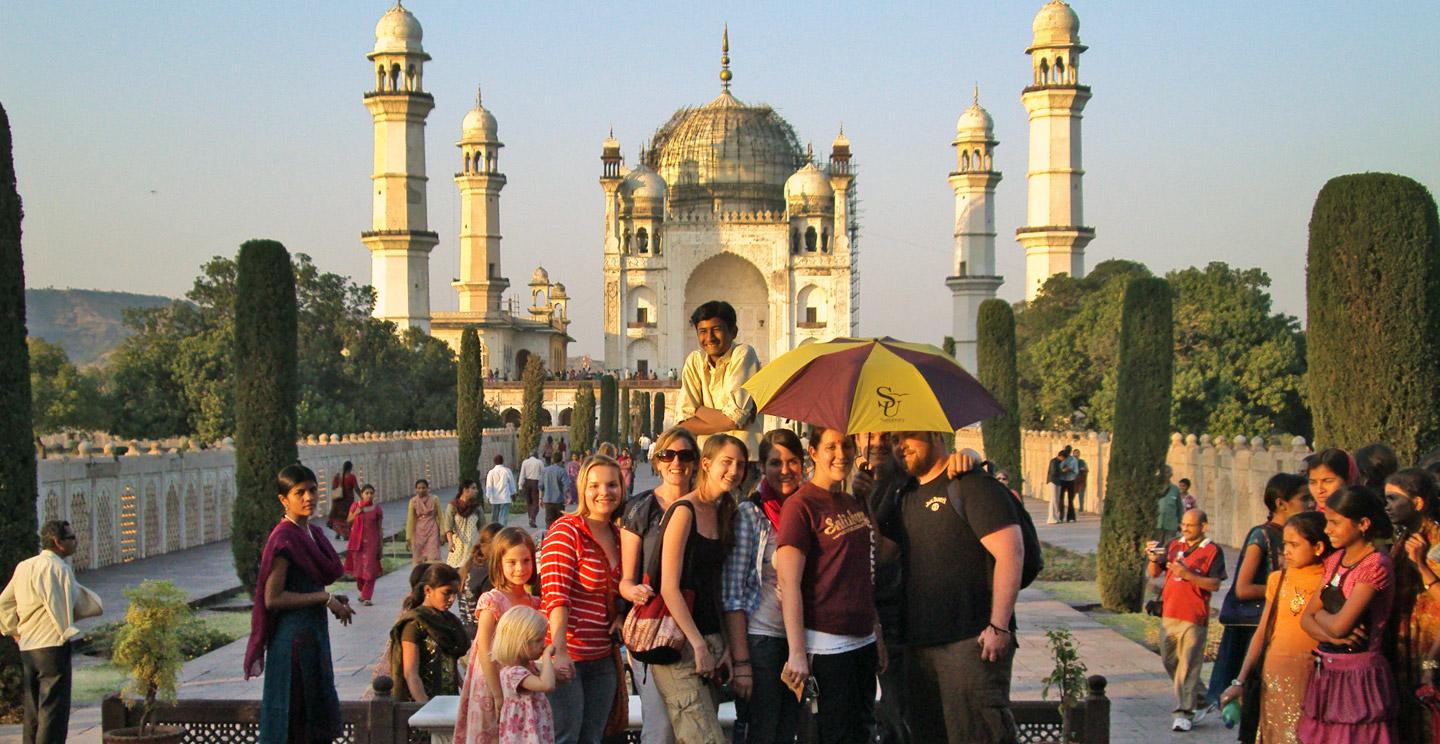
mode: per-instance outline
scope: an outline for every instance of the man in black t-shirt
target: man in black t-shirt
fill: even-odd
[[[901,490],[896,507],[881,515],[880,531],[901,545],[904,580],[903,624],[907,643],[907,697],[914,701],[936,701],[940,704],[911,705],[907,711],[910,731],[916,742],[1014,742],[1019,734],[1008,704],[1015,643],[1014,611],[1025,556],[1016,502],[1005,487],[979,469],[952,479],[946,472],[948,453],[942,433],[908,432],[898,435],[897,457],[913,479]]]

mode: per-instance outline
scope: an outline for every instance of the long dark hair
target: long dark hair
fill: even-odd
[[[347,460],[343,462],[342,469],[342,476],[350,473],[353,469],[353,463]]]
[[[738,448],[740,455],[739,466],[742,470],[742,487],[748,465],[748,448],[742,440],[727,434],[716,434],[707,438],[700,454],[701,469],[697,476],[697,485],[709,486],[708,472],[704,467],[705,460],[716,458],[725,447],[733,445]],[[727,554],[734,543],[734,528],[738,509],[737,494],[727,491],[721,495],[717,504],[718,527],[722,544]]]
[[[1400,470],[1389,476],[1384,483],[1397,487],[1413,498],[1420,498],[1423,503],[1420,513],[1426,518],[1434,520],[1440,515],[1440,484],[1432,472],[1423,468],[1414,467]]]
[[[412,582],[412,589],[410,594],[406,597],[402,606],[406,610],[414,609],[424,603],[425,587],[434,588],[449,586],[459,586],[460,582],[459,572],[453,567],[443,562],[431,562],[424,565],[424,569],[420,574],[417,580]]]
[[[1342,488],[1327,498],[1326,503],[1327,510],[1335,512],[1357,523],[1362,519],[1370,519],[1371,527],[1362,534],[1366,540],[1382,539],[1392,536],[1394,529],[1385,507],[1384,500],[1374,491],[1365,485],[1350,485]]]
[[[1340,477],[1348,485],[1356,484],[1359,474],[1354,460],[1346,450],[1339,448],[1329,448],[1318,453],[1317,461],[1311,464],[1312,470],[1315,465],[1322,465]]]
[[[1372,443],[1355,451],[1354,460],[1358,468],[1360,480],[1368,486],[1378,491],[1382,491],[1387,479],[1399,469],[1398,458],[1390,447],[1382,443]]]
[[[783,447],[799,458],[805,458],[806,449],[797,434],[791,430],[782,428],[769,431],[761,439],[758,448],[758,460],[763,468],[773,448],[777,446]]]
[[[286,466],[279,471],[275,477],[276,496],[285,496],[295,486],[305,482],[318,483],[317,477],[313,470],[297,462]]]
[[[1273,517],[1277,504],[1282,501],[1288,501],[1307,489],[1307,480],[1299,475],[1288,473],[1277,473],[1270,478],[1265,488],[1263,499],[1269,517]]]

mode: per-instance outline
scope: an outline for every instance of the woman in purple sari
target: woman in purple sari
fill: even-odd
[[[309,523],[318,499],[316,477],[311,469],[297,463],[283,468],[276,476],[276,490],[284,515],[267,540],[261,558],[252,613],[252,627],[244,662],[245,679],[264,674],[259,738],[261,744],[331,741],[341,735],[341,720],[332,667],[326,609],[347,626],[354,614],[343,595],[332,595],[323,588],[343,575],[343,564],[321,528]]]

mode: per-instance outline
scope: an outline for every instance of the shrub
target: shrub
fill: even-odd
[[[665,419],[666,403],[664,391],[656,391],[653,397],[652,408],[653,421],[652,430],[653,435],[657,436],[665,430]]]
[[[236,493],[231,541],[237,574],[248,593],[254,591],[262,547],[276,520],[277,504],[273,479],[280,469],[299,460],[296,442],[297,366],[297,311],[294,277],[288,253],[280,242],[252,239],[241,246],[238,260],[235,317],[235,359],[244,361],[235,366],[235,402],[236,408],[235,463]]]
[[[130,680],[127,690],[141,698],[142,711],[140,726],[142,734],[158,700],[173,701],[178,675],[186,659],[180,641],[180,630],[191,616],[185,592],[168,581],[145,580],[135,588],[125,590],[125,595],[130,601],[125,620],[116,635],[112,661],[118,666],[127,669]]]
[[[1013,311],[1006,301],[991,298],[980,305],[977,322],[977,378],[1003,408],[1004,413],[981,422],[982,433],[986,458],[1010,475],[1012,489],[1021,489],[1021,441],[1015,324]]]
[[[1162,468],[1168,444],[1174,358],[1171,289],[1164,279],[1150,277],[1132,280],[1125,289],[1120,326],[1118,375],[1113,437],[1106,497],[1103,508],[1100,543],[1097,553],[1098,579],[1102,605],[1116,611],[1138,611],[1143,597],[1144,542],[1155,520],[1155,502],[1163,490]]]
[[[1315,441],[1326,446],[1354,448],[1379,440],[1390,444],[1401,463],[1413,462],[1440,443],[1440,229],[1435,201],[1422,185],[1404,176],[1368,173],[1331,178],[1318,195],[1311,215],[1307,273],[1309,401],[1314,415]]]

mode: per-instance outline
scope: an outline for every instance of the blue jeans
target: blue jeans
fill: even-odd
[[[505,526],[508,522],[509,510],[510,504],[508,503],[491,504],[491,521]]]
[[[571,680],[561,683],[548,696],[553,716],[556,744],[601,744],[604,729],[615,699],[617,679],[614,661],[608,657],[599,660],[575,662],[575,675]]]
[[[789,656],[787,639],[753,634],[748,634],[748,640],[752,677],[752,692],[749,700],[735,700],[737,723],[735,729],[735,744],[772,744],[792,742],[796,736],[800,705],[781,680],[780,674]]]

